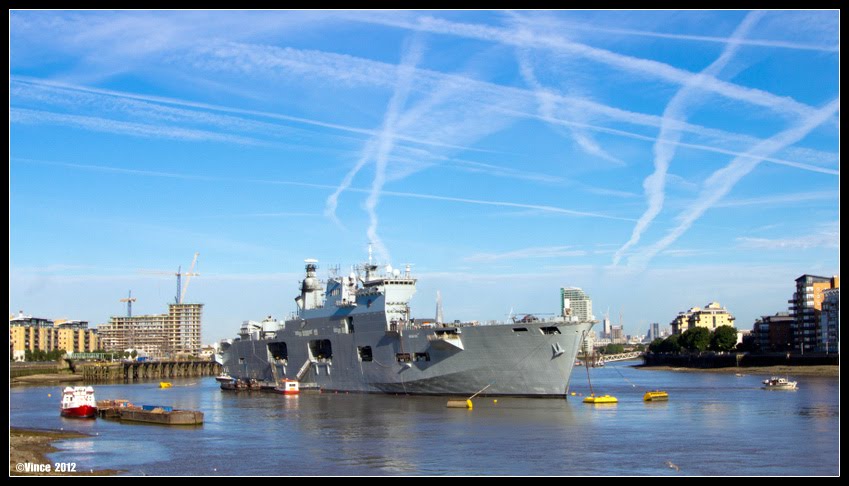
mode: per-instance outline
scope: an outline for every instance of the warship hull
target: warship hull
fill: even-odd
[[[519,322],[489,325],[461,324],[447,325],[440,322],[441,309],[435,322],[411,318],[408,304],[415,291],[416,279],[410,276],[409,265],[405,275],[387,265],[386,274],[379,274],[378,266],[370,263],[343,277],[332,275],[324,285],[316,276],[316,260],[306,260],[306,277],[300,284],[301,294],[295,298],[299,311],[291,318],[281,322],[270,317],[261,323],[245,320],[236,340],[222,342],[223,365],[230,377],[241,382],[257,381],[273,385],[285,380],[295,380],[305,389],[319,388],[323,391],[468,396],[483,391],[487,395],[566,397],[570,375],[582,340],[593,324],[593,320],[579,320],[565,313],[559,317],[543,320],[528,315]]]
[[[276,382],[282,379],[291,379],[314,384],[325,391],[436,395],[471,395],[485,389],[484,395],[562,397],[566,395],[570,376],[584,332],[589,330],[591,323],[541,322],[529,324],[508,324],[443,328],[424,328],[382,332],[316,334],[299,337],[295,332],[281,331],[271,339],[236,340],[225,352],[225,369],[236,379]]]

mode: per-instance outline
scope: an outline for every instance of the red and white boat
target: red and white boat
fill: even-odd
[[[93,387],[88,387],[68,387],[64,388],[61,406],[61,416],[72,418],[94,418],[96,414],[97,409]]]
[[[286,395],[299,395],[299,382],[295,380],[285,379],[281,379],[278,386],[274,388],[274,392]]]

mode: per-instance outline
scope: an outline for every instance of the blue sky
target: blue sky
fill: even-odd
[[[504,319],[509,312],[558,312],[559,287],[580,286],[592,297],[597,318],[607,312],[631,334],[643,334],[651,322],[669,323],[679,311],[717,300],[736,316],[739,328],[750,328],[756,317],[785,310],[799,274],[839,274],[839,11],[402,11],[147,12],[143,11],[11,11],[10,16],[10,309],[44,317],[84,319],[97,326],[126,311],[120,300],[132,289],[135,313],[162,313],[175,294],[174,272],[200,254],[186,300],[205,303],[204,341],[232,337],[243,320],[290,314],[306,257],[344,270],[366,259],[370,241],[378,261],[400,267],[409,262],[420,281],[412,305],[414,316],[433,316],[437,289],[441,292],[446,319]]]

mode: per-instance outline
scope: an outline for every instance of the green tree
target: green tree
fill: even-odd
[[[682,347],[690,351],[704,351],[709,347],[711,339],[711,333],[706,327],[695,327],[685,331],[680,335],[679,342]]]
[[[681,350],[681,346],[679,342],[679,335],[672,335],[664,339],[663,339],[658,348],[658,352],[665,353],[676,353]]]
[[[662,347],[664,342],[664,338],[655,338],[649,345],[649,351],[653,353],[657,353],[662,352]]]
[[[737,331],[735,327],[724,325],[715,329],[711,337],[710,345],[710,349],[714,351],[727,352],[735,348],[737,344]]]
[[[607,355],[615,354],[619,354],[624,352],[624,346],[621,344],[615,344],[611,343],[611,344],[606,345],[602,352]]]

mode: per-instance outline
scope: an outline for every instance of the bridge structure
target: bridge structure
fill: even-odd
[[[610,362],[630,360],[638,358],[646,353],[639,351],[634,351],[632,352],[628,352],[616,354],[608,355],[597,355],[595,361],[594,366],[604,366],[604,364]]]

